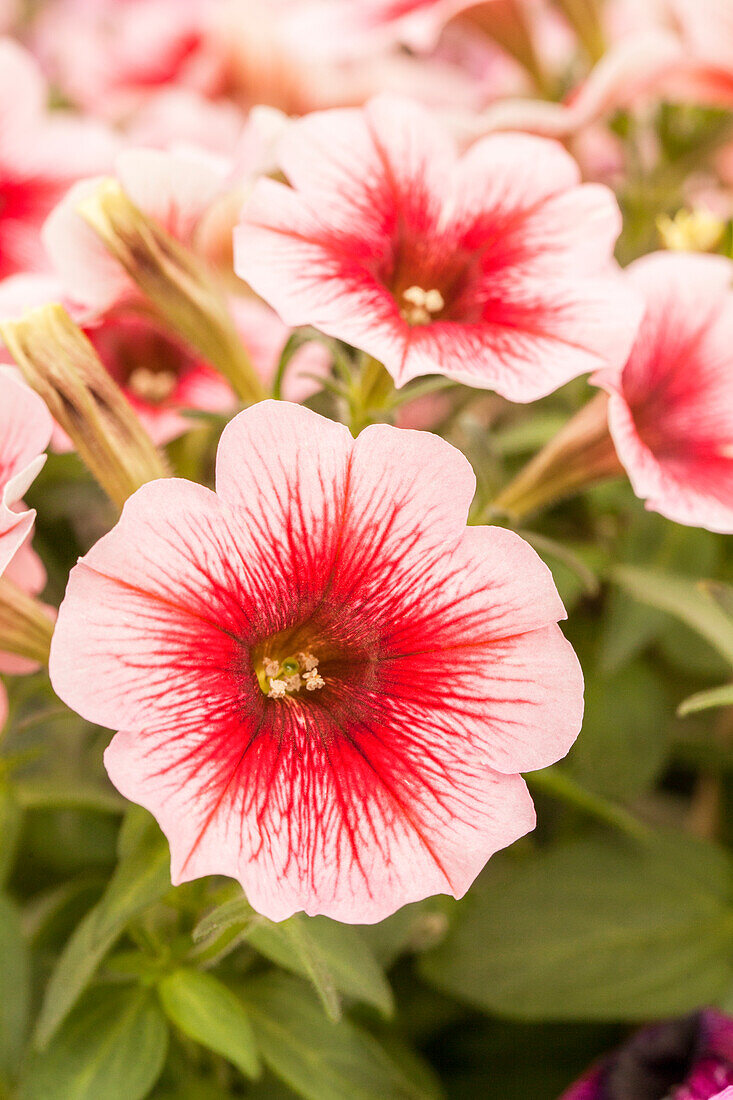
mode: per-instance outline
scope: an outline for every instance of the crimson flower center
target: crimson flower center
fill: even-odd
[[[87,333],[105,367],[114,379],[135,398],[149,405],[162,405],[173,396],[183,375],[189,372],[195,365],[195,358],[184,346],[148,319],[134,315],[112,316],[100,327],[91,329]]]

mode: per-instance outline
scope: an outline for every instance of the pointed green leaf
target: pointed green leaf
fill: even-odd
[[[80,923],[67,943],[48,984],[36,1029],[35,1042],[40,1047],[45,1046],[86,987],[101,961],[133,918],[164,895],[170,887],[169,858],[168,846],[153,819],[148,814],[145,828],[136,833],[135,843],[130,845],[121,859],[105,893],[98,903]]]
[[[325,1017],[312,993],[300,980],[281,973],[272,973],[256,979],[247,985],[245,995],[261,1054],[274,1073],[307,1100],[433,1100],[435,1093],[427,1090],[423,1078],[418,1082],[413,1081],[404,1070],[393,1062],[374,1038],[345,1019],[335,1025]]]
[[[30,968],[28,952],[22,933],[19,915],[14,904],[4,896],[0,894],[0,1073],[17,1073],[17,1067],[27,1028],[30,993]]]
[[[722,850],[683,834],[651,834],[647,841],[632,843],[610,835],[568,843],[521,858],[514,854],[493,860],[459,910],[461,915],[443,942],[421,960],[422,975],[445,992],[488,1011],[525,1020],[635,1020],[680,1015],[702,1004],[716,1003],[733,981],[733,865]]]
[[[611,576],[614,581],[636,599],[650,606],[673,615],[685,623],[711,644],[729,663],[733,666],[733,619],[692,579],[633,566],[621,566],[613,570]]]
[[[259,951],[278,964],[300,975],[313,979],[313,973],[327,973],[336,989],[348,996],[372,1005],[385,1015],[390,1016],[394,1008],[391,989],[371,950],[357,928],[336,922],[324,917],[303,917],[299,916],[278,924],[267,922],[254,926],[248,937],[249,942]]]
[[[733,706],[733,684],[726,684],[718,687],[699,692],[689,697],[680,704],[678,710],[678,715],[683,717],[687,715],[711,708]]]
[[[45,1051],[34,1055],[21,1089],[21,1100],[140,1100],[148,1094],[160,1074],[165,1060],[168,1037],[166,1021],[152,994],[140,989],[108,987],[96,990],[77,1007]]]
[[[162,979],[158,987],[161,1002],[168,1018],[188,1036],[236,1065],[246,1077],[255,1078],[259,1072],[259,1063],[255,1038],[247,1012],[242,1003],[229,988],[211,974],[183,967]]]

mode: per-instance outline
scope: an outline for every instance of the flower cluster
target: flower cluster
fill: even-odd
[[[334,1020],[340,993],[390,1008],[376,960],[425,953],[424,979],[473,1006],[521,1020],[654,1020],[588,1069],[564,1100],[731,1100],[733,1024],[716,1008],[730,1003],[731,892],[719,884],[729,790],[731,720],[683,736],[666,707],[681,703],[680,715],[733,705],[733,693],[705,645],[733,664],[733,474],[733,2],[711,0],[68,0],[0,6],[0,817],[9,837],[0,857],[0,943],[12,934],[59,959],[30,1044],[25,1009],[0,1042],[0,1090],[37,1098],[152,1095],[243,1094],[230,1069],[255,1077],[259,1055],[301,1096],[432,1096],[430,1083],[402,1087],[415,1054],[383,1059],[371,1092],[369,1043],[353,1023],[343,1052],[302,1034],[294,1045],[328,1067],[325,1086],[283,1057],[257,1006],[255,953],[311,979]],[[109,1084],[106,1067],[135,1063],[101,1037],[95,1063],[72,1005],[83,993],[104,1022],[106,995],[130,981],[144,1011],[187,1036],[166,1062],[165,1041],[138,1083]],[[646,889],[652,854],[669,850],[661,822],[676,825],[681,852],[702,845],[680,893],[703,900],[677,927],[664,873]],[[49,851],[87,813],[126,814],[116,847],[70,857],[60,870]],[[659,939],[648,964],[619,962],[617,1004],[584,959],[638,943],[645,903]],[[632,883],[601,931],[587,850],[612,881],[620,859]],[[536,951],[495,907],[505,894],[548,935]],[[586,901],[569,913],[551,868],[581,867],[567,894]],[[375,925],[411,904],[383,939],[328,924]],[[505,927],[506,953],[492,971],[481,941]],[[489,912],[462,959],[463,928]],[[241,948],[223,984],[208,971]],[[476,1094],[510,1094],[500,1082],[469,1084]],[[587,737],[582,739],[584,676],[589,673]],[[629,850],[618,854],[608,830],[624,831]],[[53,721],[72,730],[57,753]],[[212,1063],[191,1054],[191,1040],[212,1050]],[[630,596],[654,608],[643,621]],[[96,993],[84,991],[105,958]]]

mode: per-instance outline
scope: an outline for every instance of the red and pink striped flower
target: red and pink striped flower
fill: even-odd
[[[281,146],[281,163],[291,187],[268,179],[259,181],[235,235],[236,269],[290,326],[310,324],[359,348],[383,362],[398,386],[417,376],[438,372],[465,384],[492,389],[515,401],[529,401],[547,394],[574,377],[602,366],[619,366],[627,359],[642,307],[613,265],[612,251],[622,223],[616,201],[605,186],[580,183],[578,166],[557,143],[521,134],[493,135],[478,142],[461,158],[434,116],[410,101],[380,95],[361,110],[335,110],[313,114],[289,127]]]
[[[219,873],[238,878],[254,908],[278,921],[301,909],[349,922],[376,922],[406,903],[440,891],[461,897],[491,854],[534,828],[534,810],[520,771],[542,768],[565,755],[580,728],[583,679],[575,656],[556,624],[565,614],[547,568],[525,542],[505,528],[464,527],[476,480],[463,455],[437,436],[378,425],[353,440],[346,428],[297,405],[265,402],[242,413],[224,430],[217,459],[217,493],[180,479],[148,483],[128,500],[120,521],[73,569],[52,645],[51,676],[58,695],[88,719],[119,730],[105,754],[106,768],[120,792],[153,812],[171,843],[173,882]]]
[[[592,379],[609,392],[609,424],[616,450],[637,495],[647,502],[647,507],[675,521],[722,532],[733,533],[733,263],[720,256],[660,253],[642,258],[628,267],[628,277],[646,299],[646,312],[633,351],[622,371],[602,371]]]

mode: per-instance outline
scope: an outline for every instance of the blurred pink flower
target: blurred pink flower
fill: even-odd
[[[539,398],[576,376],[603,365],[620,366],[628,354],[640,318],[640,303],[612,265],[612,249],[620,228],[620,214],[612,193],[600,185],[580,185],[577,165],[559,145],[524,135],[493,136],[476,144],[461,159],[434,117],[412,102],[381,95],[362,110],[320,112],[291,125],[283,140],[279,157],[292,188],[271,180],[258,181],[235,235],[235,270],[293,326],[310,324],[365,351],[383,362],[398,386],[419,375],[439,373],[469,385],[490,388],[517,402]]]
[[[733,528],[733,264],[723,257],[658,253],[639,259],[628,268],[628,278],[646,300],[646,313],[631,355],[622,370],[601,371],[592,379],[609,393],[609,424],[618,455],[628,474],[635,492],[650,508],[677,522],[730,533]]]
[[[35,24],[34,47],[52,78],[70,100],[92,113],[123,120],[159,89],[177,85],[192,88],[207,94],[216,90],[222,81],[221,62],[206,36],[207,14],[218,0],[55,0],[43,8]]]
[[[17,377],[11,369],[0,367],[0,576],[4,573],[29,536],[35,517],[35,511],[22,507],[21,498],[42,467],[45,460],[44,452],[48,444],[53,422],[43,401]]]
[[[0,39],[0,279],[19,271],[38,269],[44,266],[44,253],[39,237],[40,228],[47,215],[73,181],[85,175],[107,169],[118,143],[100,124],[59,111],[46,111],[47,89],[36,63],[28,53],[10,39]]]
[[[227,381],[167,325],[155,318],[127,274],[76,211],[77,203],[98,185],[92,180],[78,183],[52,213],[44,229],[44,238],[57,278],[56,285],[21,277],[0,287],[0,314],[18,313],[18,299],[26,294],[25,309],[44,300],[61,300],[90,339],[107,370],[119,384],[155,442],[162,445],[189,429],[193,421],[182,412],[186,409],[225,413],[233,411],[238,403]],[[171,151],[141,149],[124,151],[116,160],[116,173],[125,190],[138,207],[179,240],[195,248],[196,237],[206,214],[223,190],[228,176],[228,162],[194,149]],[[232,296],[229,302],[237,328],[264,382],[271,382],[289,330],[265,304]],[[311,344],[298,352],[286,377],[285,394],[299,400],[317,390],[319,382],[303,378],[304,373],[325,374],[330,360],[324,348]],[[71,443],[57,428],[53,445],[64,450]]]
[[[680,1100],[733,1100],[733,1087],[722,1088],[733,1084],[733,1019],[713,1009],[705,1009],[684,1018],[653,1024],[634,1033],[619,1049],[603,1060],[579,1081],[564,1092],[560,1100],[649,1100],[653,1097]]]
[[[87,718],[119,730],[104,756],[109,775],[122,794],[153,811],[171,844],[174,883],[212,873],[238,878],[254,908],[278,921],[301,909],[349,922],[376,922],[406,903],[440,891],[462,896],[488,857],[534,827],[534,809],[519,772],[544,767],[565,754],[578,732],[582,709],[582,677],[575,655],[556,624],[565,614],[547,568],[520,537],[502,528],[464,527],[476,480],[462,454],[434,435],[382,426],[369,427],[354,441],[346,428],[294,404],[265,402],[239,415],[224,431],[218,452],[216,494],[193,483],[169,479],[147,484],[128,500],[120,522],[73,569],[52,646],[51,676],[57,694]]]

